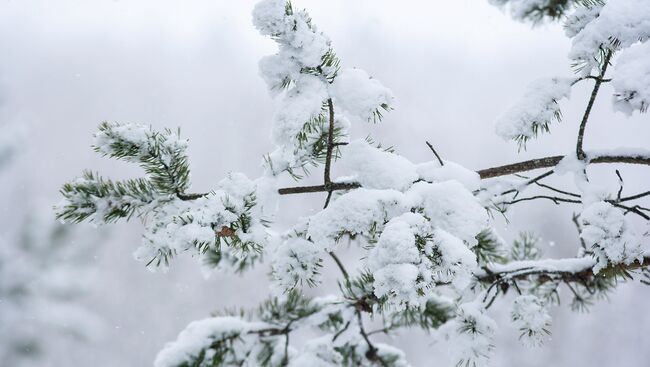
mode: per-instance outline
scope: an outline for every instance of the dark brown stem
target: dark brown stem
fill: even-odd
[[[331,183],[326,187],[325,185],[305,186],[292,187],[282,188],[278,190],[280,195],[294,194],[311,193],[324,192],[342,190],[349,190],[359,188],[362,186],[357,183]]]
[[[328,106],[329,114],[328,141],[327,142],[326,158],[324,170],[324,186],[328,192],[328,194],[323,208],[327,208],[330,202],[332,195],[333,190],[330,188],[331,184],[331,163],[332,159],[333,151],[335,147],[334,138],[334,112],[333,103],[330,97],[327,102]]]
[[[333,152],[334,144],[334,114],[333,103],[331,99],[328,99],[327,104],[328,104],[329,116],[328,140],[327,145],[326,158],[324,172],[324,184],[327,185],[331,182],[330,176],[332,156]]]
[[[552,156],[490,168],[477,171],[481,178],[484,179],[497,177],[544,168],[548,168],[556,166],[565,156]],[[328,188],[323,185],[282,188],[278,190],[280,195],[323,192],[342,190],[349,190],[362,187],[359,183],[331,183]],[[587,163],[593,164],[608,163],[620,163],[631,164],[650,165],[650,156],[640,155],[632,155],[628,156],[622,155],[609,155],[605,156],[596,156]]]
[[[349,283],[349,275],[347,271],[342,263],[338,257],[334,252],[329,252],[329,254],[335,262],[343,275],[345,279],[346,283]]]
[[[602,270],[597,275],[593,271],[593,263],[582,269],[576,269],[569,271],[563,271],[547,269],[537,269],[527,264],[523,267],[519,269],[513,269],[506,271],[494,271],[484,267],[485,274],[479,276],[478,280],[483,283],[493,284],[494,282],[516,280],[525,280],[532,276],[537,276],[544,280],[550,280],[554,278],[558,278],[565,282],[583,282],[587,279],[592,279],[599,276],[606,276],[613,273],[624,271],[626,272],[646,267],[650,267],[650,256],[646,256],[640,261],[637,260],[629,264],[614,264]]]
[[[638,194],[626,197],[620,198],[619,202],[623,202],[638,199],[650,195],[650,191],[646,191]]]
[[[536,159],[485,169],[477,171],[481,178],[482,179],[497,177],[523,172],[544,168],[548,168],[556,166],[565,156],[550,156],[552,157],[547,157]],[[640,155],[631,155],[627,156],[619,155],[608,155],[606,156],[597,156],[589,160],[589,164],[612,163],[620,163],[635,164],[650,165],[650,156]]]
[[[207,193],[197,193],[191,194],[177,193],[176,196],[180,199],[186,201],[190,201],[198,199],[207,195]]]
[[[426,142],[426,143],[435,156],[439,162],[441,166],[444,166],[444,162],[443,161],[434,148],[432,144],[427,141]]]
[[[368,350],[366,353],[366,358],[371,361],[377,361],[383,366],[387,367],[389,365],[377,354],[378,350],[370,340],[367,333],[365,331],[362,319],[361,313],[357,308],[356,312],[358,323],[360,333],[363,338],[368,346]]]
[[[553,201],[556,204],[560,204],[561,202],[572,203],[582,203],[582,201],[580,200],[568,199],[559,197],[555,197],[540,195],[536,196],[535,196],[517,199],[508,202],[504,202],[501,204],[511,205],[519,202],[535,200],[540,199],[545,199]]]
[[[600,87],[603,82],[603,77],[605,76],[613,51],[609,50],[606,55],[603,64],[600,74],[599,78],[595,78],[595,84],[593,89],[587,106],[585,111],[580,125],[577,139],[576,150],[577,158],[580,160],[586,160],[586,155],[583,149],[583,142],[586,125],[587,123],[596,98],[598,94]]]

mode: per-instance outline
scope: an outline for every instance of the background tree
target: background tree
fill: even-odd
[[[115,182],[90,173],[64,186],[60,217],[69,220],[106,222],[135,215],[145,219],[146,231],[138,256],[150,266],[167,265],[175,254],[189,251],[197,254],[207,269],[228,266],[243,271],[264,256],[269,257],[278,295],[251,315],[230,314],[193,323],[159,354],[155,365],[343,365],[407,365],[405,356],[397,349],[372,341],[372,335],[414,325],[429,329],[441,326],[442,334],[454,339],[454,353],[460,364],[481,364],[489,358],[496,325],[486,313],[500,293],[517,292],[511,315],[527,344],[537,345],[546,338],[550,321],[545,307],[559,301],[558,287],[565,286],[573,293],[573,305],[580,309],[637,270],[642,276],[648,261],[644,247],[649,210],[634,202],[650,194],[645,192],[623,195],[623,184],[616,193],[605,192],[588,179],[589,164],[649,164],[650,156],[646,150],[585,151],[583,141],[591,111],[602,83],[612,82],[616,91],[615,107],[628,113],[645,110],[647,66],[635,56],[646,54],[648,6],[637,1],[621,1],[565,3],[553,12],[574,11],[568,19],[568,32],[575,42],[570,56],[580,73],[578,77],[540,80],[496,122],[498,135],[518,141],[520,149],[561,116],[558,105],[576,83],[594,81],[594,88],[580,125],[575,151],[563,156],[552,156],[472,172],[442,158],[432,149],[435,159],[418,165],[367,140],[348,140],[348,125],[367,120],[379,122],[392,103],[392,93],[359,69],[342,69],[326,37],[317,31],[307,14],[279,1],[261,1],[253,15],[260,33],[273,36],[281,51],[261,62],[262,73],[272,89],[280,89],[281,108],[274,118],[273,140],[279,147],[266,157],[266,177],[253,181],[233,173],[212,192],[198,195],[185,192],[189,185],[185,142],[173,131],[158,132],[141,125],[104,123],[96,135],[95,149],[102,154],[141,164],[147,174],[143,179]],[[491,226],[490,213],[506,214],[513,204],[534,200],[583,205],[579,215],[573,218],[580,234],[577,258],[540,260],[533,238],[525,235],[508,249]],[[324,164],[323,185],[280,188],[280,195],[316,192],[327,192],[324,209],[281,235],[263,228],[271,218],[273,178],[285,172],[298,179],[313,165]],[[301,287],[319,285],[319,266],[325,256],[332,257],[341,270],[340,296],[309,299],[297,293]],[[368,250],[362,267],[350,273],[334,253],[341,242],[350,240]],[[313,326],[324,333],[295,351],[290,342],[291,332]],[[575,189],[552,187],[542,180],[554,174],[573,174]],[[331,179],[332,161],[339,158],[355,176]],[[608,78],[607,70],[619,50],[615,76]],[[375,331],[365,330],[370,316],[382,325]],[[528,178],[520,173],[545,168],[552,170]],[[550,193],[526,195],[532,188]]]
[[[11,208],[12,218],[17,224],[4,226],[0,234],[0,366],[41,366],[54,361],[59,348],[74,348],[92,340],[97,340],[105,326],[100,318],[80,303],[90,287],[90,273],[93,256],[91,251],[99,247],[104,240],[107,231],[101,231],[76,228],[53,221],[47,206],[41,208],[34,198],[29,198],[20,208]],[[27,132],[13,125],[2,125],[3,133],[0,144],[0,174],[11,175],[10,164],[25,148]]]

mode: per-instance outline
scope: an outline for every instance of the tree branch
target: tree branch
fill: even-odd
[[[484,169],[476,171],[482,179],[492,178],[497,177],[544,168],[555,167],[565,156],[551,156],[549,157],[539,158],[491,168]],[[342,190],[349,190],[362,187],[359,183],[337,183],[331,182],[328,188],[324,185],[305,186],[282,188],[278,190],[280,195],[323,192]],[[638,155],[606,155],[596,156],[589,160],[588,164],[615,163],[635,164],[644,165],[650,165],[650,155],[636,154]]]
[[[334,147],[334,114],[333,103],[330,97],[327,102],[328,106],[329,113],[329,117],[328,140],[327,145],[326,158],[324,172],[324,184],[327,185],[331,183],[330,173],[331,169],[332,154]]]
[[[426,143],[437,159],[441,166],[444,166],[444,162],[443,161],[436,151],[432,144],[427,141],[426,142]]]
[[[576,150],[577,158],[580,160],[586,160],[586,155],[583,149],[583,142],[586,125],[588,120],[596,98],[598,94],[600,87],[603,82],[603,77],[605,76],[610,60],[614,51],[608,50],[603,63],[599,78],[595,78],[595,84],[591,94],[590,99],[587,106],[585,111],[580,125],[577,139]]]
[[[552,259],[529,261],[516,261],[504,265],[496,264],[492,264],[483,268],[482,272],[476,274],[477,280],[483,283],[492,283],[500,281],[523,280],[531,276],[539,276],[543,282],[554,279],[559,279],[565,282],[582,282],[595,277],[608,276],[624,271],[626,272],[646,267],[650,267],[650,255],[646,255],[641,261],[637,260],[629,264],[613,264],[597,273],[593,273],[593,268],[596,263],[596,259],[590,258]]]

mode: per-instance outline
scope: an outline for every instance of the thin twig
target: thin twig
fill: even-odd
[[[605,76],[613,51],[609,50],[606,55],[603,64],[600,74],[599,78],[595,79],[595,84],[593,89],[587,106],[585,111],[580,125],[577,139],[576,150],[577,158],[580,160],[586,160],[586,155],[583,149],[583,142],[586,125],[588,120],[596,98],[598,94],[600,87],[603,82],[603,77]]]
[[[643,208],[637,205],[632,207],[629,207],[612,200],[608,200],[609,203],[616,207],[618,207],[627,211],[623,214],[627,214],[629,212],[633,213],[638,215],[646,220],[650,220],[650,216],[647,215],[640,210],[645,210],[645,208]]]
[[[583,239],[581,235],[582,233],[582,227],[579,222],[578,220],[579,218],[579,214],[575,213],[574,213],[572,217],[572,220],[576,227],[579,237],[578,235],[583,251],[586,251],[587,249],[586,243],[584,239]]]
[[[329,254],[333,260],[334,260],[344,277],[346,281],[346,283],[349,283],[349,275],[347,271],[342,263],[336,254],[332,251],[328,253]]]
[[[544,178],[545,178],[553,174],[555,172],[552,170],[550,170],[529,180],[523,184],[518,186],[520,187],[518,188],[514,188],[503,192],[501,195],[505,195],[510,193],[515,192],[519,193],[521,187],[529,186],[531,184],[536,183]]]
[[[552,191],[569,196],[581,198],[579,197],[582,197],[578,194],[566,191],[552,187],[552,186],[537,182],[535,182],[536,185],[540,187],[546,188]]]
[[[582,201],[578,200],[562,198],[560,197],[556,197],[541,195],[536,195],[538,196],[527,197],[513,200],[508,202],[503,202],[499,204],[503,204],[510,205],[520,202],[535,200],[540,199],[545,199],[553,201],[554,203],[559,205],[561,202],[572,203],[582,203]]]
[[[433,146],[430,142],[426,141],[426,143],[435,156],[439,162],[441,166],[444,166],[444,162],[443,161],[436,151]]]
[[[638,199],[646,196],[650,196],[650,191],[646,191],[638,194],[626,197],[621,198],[621,199],[617,201],[622,202]]]
[[[363,338],[368,346],[369,349],[365,357],[372,361],[379,361],[382,366],[388,367],[388,364],[379,356],[377,352],[378,350],[370,340],[367,333],[365,331],[361,313],[357,308],[356,312],[358,323],[360,333]]]
[[[617,193],[617,202],[620,202],[624,184],[624,182],[619,170],[617,169],[615,172],[619,180],[619,189]]]

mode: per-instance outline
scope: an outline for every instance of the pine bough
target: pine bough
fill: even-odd
[[[650,42],[650,4],[643,0],[579,1],[529,0],[493,0],[521,20],[543,21],[564,18],[567,35],[574,41],[570,54],[579,75],[536,81],[521,99],[497,120],[497,134],[517,142],[520,148],[561,118],[560,103],[578,82],[593,81],[595,85],[580,127],[575,151],[563,157],[548,157],[475,172],[436,156],[436,160],[415,164],[368,139],[350,140],[348,131],[351,123],[379,123],[394,101],[389,89],[360,69],[343,68],[328,38],[316,28],[308,14],[281,0],[262,0],[253,11],[253,22],[260,32],[278,42],[279,52],[260,61],[261,74],[281,104],[273,118],[272,138],[277,148],[264,158],[264,176],[253,181],[235,172],[220,182],[211,193],[187,194],[190,184],[186,141],[171,129],[160,132],[137,124],[103,123],[95,137],[95,150],[102,155],[139,164],[145,172],[144,178],[116,182],[91,172],[63,186],[58,216],[65,221],[106,223],[138,216],[146,228],[136,257],[151,267],[168,267],[172,257],[184,252],[197,256],[208,273],[223,268],[243,272],[261,261],[270,264],[274,295],[254,312],[227,314],[194,322],[160,352],[154,362],[157,367],[226,366],[409,366],[403,351],[372,340],[375,333],[391,334],[401,328],[418,327],[450,340],[451,352],[459,365],[485,365],[494,347],[492,341],[497,326],[487,312],[499,294],[516,292],[511,313],[524,345],[540,346],[550,333],[549,306],[559,303],[559,287],[571,289],[573,308],[582,309],[614,288],[618,281],[646,276],[650,259],[644,248],[650,211],[637,203],[650,192],[622,196],[623,184],[616,194],[600,190],[587,177],[587,167],[592,163],[650,164],[650,152],[644,149],[586,153],[581,145],[590,113],[601,84],[613,82],[615,108],[628,114],[646,110],[650,99]],[[508,246],[492,226],[493,213],[506,214],[517,202],[547,200],[582,207],[573,219],[579,231],[579,250],[575,259],[541,259],[535,235],[525,234]],[[275,194],[327,192],[325,208],[281,234],[268,229]],[[315,298],[302,296],[302,288],[319,286],[324,258],[331,257],[340,268],[340,294]],[[276,179],[287,174],[299,179],[320,164],[324,165],[323,185],[276,189]],[[349,272],[335,253],[342,241],[357,244],[365,253],[362,267]],[[574,174],[578,193],[556,188],[542,181],[553,174]],[[319,336],[295,346],[289,336],[297,330],[317,330]],[[331,179],[331,166],[337,159],[355,175]],[[535,177],[505,176],[547,167],[553,169]],[[605,75],[616,54],[620,53],[612,78]],[[364,324],[371,318],[383,327],[370,332]],[[525,196],[535,188],[540,194]]]

